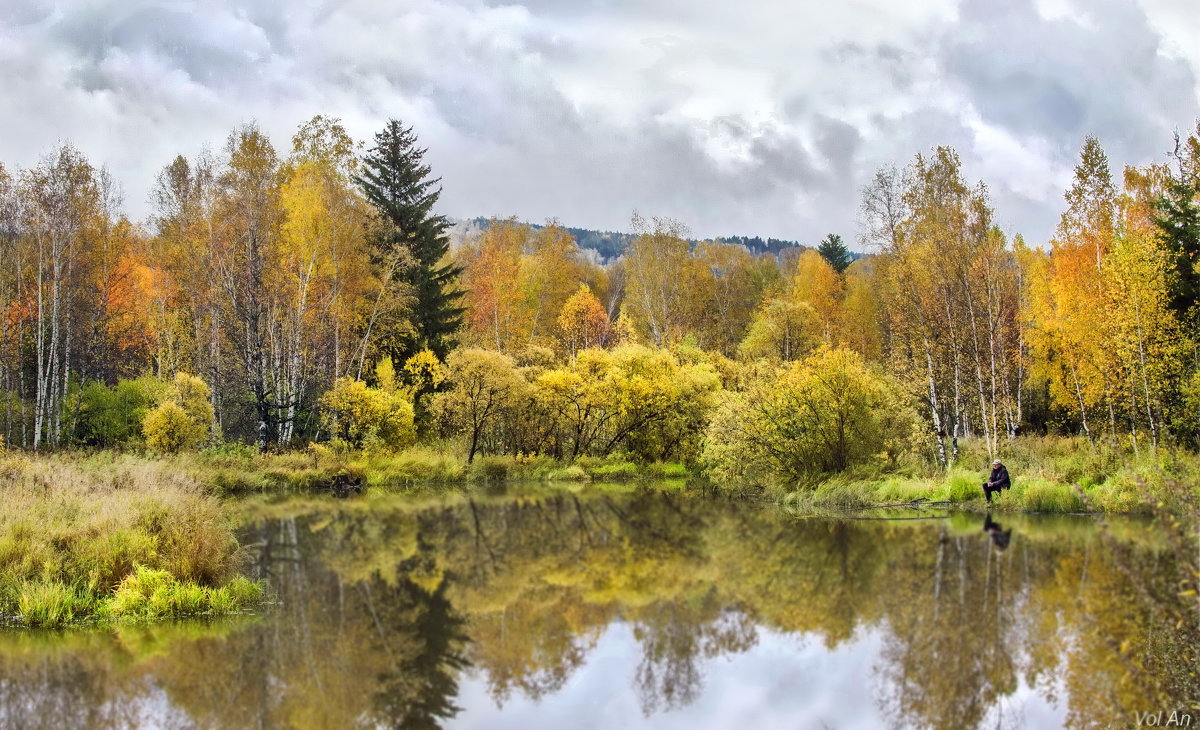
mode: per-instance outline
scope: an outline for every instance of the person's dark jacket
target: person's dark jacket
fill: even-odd
[[[992,469],[988,480],[993,487],[1006,489],[1011,486],[1010,477],[1004,464]]]

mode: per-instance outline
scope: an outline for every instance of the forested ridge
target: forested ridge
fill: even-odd
[[[601,230],[564,226],[567,233],[573,237],[581,250],[594,251],[597,258],[602,262],[608,262],[621,256],[637,238],[632,233],[605,230]],[[797,241],[770,237],[765,239],[760,236],[729,235],[706,240],[741,245],[753,254],[771,253],[779,256],[789,249],[802,249],[807,247]],[[492,220],[483,216],[456,222],[456,233],[461,240],[486,229]],[[529,227],[536,230],[545,226],[529,222]],[[690,241],[693,247],[701,241],[694,239]]]
[[[1195,257],[1200,248],[1200,126],[1165,159],[1113,172],[1098,140],[1086,138],[1052,240],[1031,242],[998,226],[986,183],[972,182],[953,149],[941,146],[880,170],[861,192],[861,257],[833,234],[812,248],[770,238],[695,240],[682,222],[634,215],[628,236],[494,218],[450,243],[451,222],[438,213],[439,180],[426,164],[414,130],[392,121],[372,141],[353,141],[337,120],[318,116],[303,124],[282,150],[253,124],[234,129],[218,151],[169,161],[156,178],[149,221],[134,223],[123,214],[119,183],[66,142],[29,169],[0,169],[0,418],[6,445],[34,449],[82,445],[180,450],[232,440],[278,450],[326,440],[350,448],[399,449],[419,440],[457,443],[470,459],[479,454],[544,454],[563,459],[623,453],[637,460],[702,462],[732,478],[780,474],[802,480],[869,462],[917,459],[944,469],[956,462],[960,439],[976,439],[992,454],[1021,434],[1056,433],[1148,450],[1168,441],[1192,446],[1200,432]]]

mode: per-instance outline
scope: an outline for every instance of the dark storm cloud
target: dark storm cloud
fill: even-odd
[[[902,162],[938,143],[957,147],[969,176],[988,180],[1001,220],[1038,242],[1050,234],[1082,135],[1098,133],[1116,164],[1161,160],[1173,127],[1188,125],[1198,109],[1186,1],[1102,0],[1071,7],[1062,0],[945,0],[930,3],[700,2],[693,0],[528,0],[522,3],[463,0],[296,2],[85,0],[75,3],[8,0],[0,11],[0,161],[27,166],[60,138],[69,138],[127,182],[129,209],[140,217],[153,174],[174,155],[218,146],[229,128],[256,119],[285,151],[290,130],[316,112],[342,117],[355,136],[365,140],[391,115],[415,125],[444,184],[444,211],[455,216],[514,214],[535,221],[554,216],[573,225],[622,228],[632,210],[680,218],[698,234],[753,233],[813,240],[831,230],[853,235],[858,190],[879,164]]]

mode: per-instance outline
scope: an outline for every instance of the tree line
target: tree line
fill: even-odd
[[[138,419],[155,399],[153,381],[170,381],[177,372],[195,373],[211,386],[212,432],[265,446],[289,444],[319,432],[314,402],[340,376],[362,377],[381,356],[405,357],[426,348],[444,358],[462,315],[454,283],[460,271],[442,260],[448,248],[445,219],[431,212],[439,194],[411,130],[391,121],[364,152],[336,121],[318,116],[302,125],[293,136],[290,153],[282,156],[260,129],[250,124],[232,131],[220,151],[175,158],[159,172],[151,196],[153,212],[148,223],[138,226],[121,213],[119,186],[71,145],[63,144],[31,169],[10,173],[0,167],[0,358],[5,443],[35,448],[82,443],[108,445],[139,437]]]
[[[1195,255],[1200,249],[1200,126],[1164,162],[1125,169],[1117,182],[1097,139],[1085,141],[1054,237],[1040,247],[998,227],[986,183],[968,181],[955,150],[943,146],[878,171],[861,193],[862,255],[852,254],[836,233],[814,248],[749,249],[744,240],[694,240],[681,222],[634,215],[624,254],[601,265],[555,220],[539,227],[497,218],[452,248],[446,218],[436,211],[440,190],[413,130],[393,119],[366,146],[352,139],[337,120],[319,116],[299,126],[284,154],[253,124],[235,128],[218,151],[177,157],[160,171],[151,195],[152,216],[139,225],[122,214],[119,184],[66,143],[30,169],[0,172],[0,378],[5,443],[31,448],[141,443],[146,413],[168,400],[177,373],[195,374],[206,384],[212,415],[203,440],[235,439],[274,449],[333,437],[359,445],[443,437],[458,438],[470,453],[551,453],[565,458],[617,450],[668,460],[746,449],[772,463],[772,449],[810,454],[784,471],[835,470],[901,443],[944,468],[955,461],[960,438],[980,438],[992,453],[1022,432],[1057,432],[1128,441],[1135,449],[1200,434]]]

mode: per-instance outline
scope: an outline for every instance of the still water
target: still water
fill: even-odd
[[[649,490],[626,494],[587,493],[534,497],[464,497],[419,508],[399,500],[277,504],[247,520],[248,573],[268,579],[275,602],[251,617],[95,631],[0,633],[0,725],[7,728],[211,727],[248,728],[794,728],[1131,726],[1138,712],[1187,710],[1189,667],[1178,663],[1178,638],[1154,596],[1176,576],[1170,547],[1147,522],[1118,522],[1105,529],[1085,518],[998,517],[987,533],[983,515],[908,512],[870,517],[931,519],[804,518],[745,502]]]

